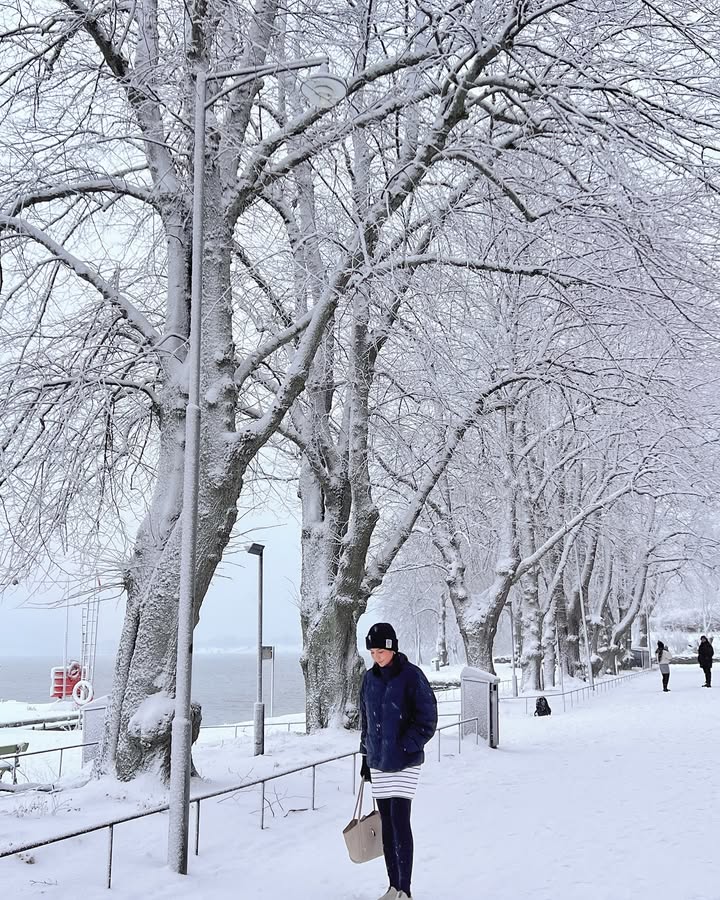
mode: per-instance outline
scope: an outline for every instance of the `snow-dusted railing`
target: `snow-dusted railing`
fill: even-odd
[[[261,822],[260,827],[264,829],[265,799],[265,784],[276,779],[308,770],[312,770],[312,792],[311,797],[312,809],[315,809],[316,777],[316,767],[344,759],[353,757],[353,791],[355,790],[356,768],[356,760],[359,750],[320,760],[314,763],[298,767],[248,782],[193,796],[190,799],[190,804],[196,807],[195,824],[195,855],[199,855],[200,819],[200,804],[203,800],[210,799],[258,786],[261,787]],[[90,826],[56,835],[42,840],[11,844],[0,848],[0,859],[23,852],[31,851],[40,847],[103,830],[108,829],[107,888],[111,888],[113,852],[114,826],[166,812],[170,809],[167,803],[138,812],[109,820]]]
[[[55,725],[64,725],[62,724],[76,725],[79,721],[79,713],[75,712],[69,712],[52,716],[47,716],[0,723],[0,728],[4,729],[25,727],[48,724]]]
[[[240,784],[197,795],[190,798],[190,804],[195,805],[194,854],[199,856],[200,828],[200,805],[202,801],[260,786],[261,791],[260,810],[260,826],[263,830],[266,803],[265,792],[266,783],[308,770],[312,770],[311,808],[315,810],[316,788],[316,773],[319,766],[349,758],[353,759],[352,774],[352,792],[356,792],[357,764],[358,750],[332,757]],[[106,887],[111,888],[112,878],[114,830],[115,826],[169,811],[169,804],[163,804],[155,807],[41,840],[8,845],[0,848],[0,859],[55,843],[107,829],[108,835],[107,876]],[[438,742],[438,760],[441,760],[441,731],[456,727],[458,731],[458,752],[461,752],[462,740],[461,725],[472,721],[476,722],[476,744],[478,740],[478,719],[477,717],[438,727],[436,731]]]
[[[234,729],[234,738],[237,738],[239,729],[243,731],[248,730],[252,731],[254,728],[254,722],[246,723],[215,725],[200,726],[200,731],[209,731],[221,729]],[[305,719],[282,722],[271,722],[265,721],[264,726],[266,729],[270,727],[287,727],[288,734],[290,731],[290,725],[300,725],[305,726]]]
[[[53,747],[35,751],[27,751],[17,754],[0,755],[0,759],[11,759],[59,753],[59,761],[57,777],[59,780],[62,776],[64,751],[79,749],[86,747],[99,746],[100,741],[94,741],[81,744],[77,744],[59,747]],[[241,724],[231,725],[203,726],[200,730],[225,729],[234,729],[234,739],[238,734],[238,729],[253,729],[253,724],[245,725]],[[265,723],[265,725],[288,726],[288,734],[292,725],[305,725],[305,720],[297,720],[289,722]],[[439,718],[457,718],[459,713],[439,713]],[[437,701],[439,702],[456,703],[458,701]]]
[[[529,704],[534,704],[538,696],[543,695],[549,698],[562,698],[563,712],[567,710],[566,699],[568,697],[571,710],[579,699],[587,699],[595,693],[606,691],[630,679],[651,671],[650,669],[643,669],[623,675],[611,679],[595,681],[594,687],[588,684],[568,691],[556,691],[552,689],[541,691],[536,694],[516,697],[500,697],[501,702],[511,702],[524,701],[526,715],[533,711],[529,708]]]
[[[475,728],[476,746],[479,742],[479,717],[473,717],[461,720],[458,715],[458,721],[445,726],[441,726],[436,729],[438,748],[438,763],[441,759],[441,740],[442,736],[441,732],[450,728],[458,727],[458,753],[460,754],[462,750],[462,739],[463,735],[461,726],[473,722],[475,723]]]
[[[50,753],[60,753],[58,772],[57,778],[61,778],[63,763],[63,754],[65,750],[81,749],[85,747],[98,746],[100,742],[96,741],[60,747],[54,747],[36,751],[30,751],[2,756],[0,756],[0,759],[13,758],[23,758],[33,756],[38,756]]]

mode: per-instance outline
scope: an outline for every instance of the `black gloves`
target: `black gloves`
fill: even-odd
[[[367,782],[372,782],[370,767],[368,766],[366,757],[362,755],[362,762],[360,770],[360,778]]]

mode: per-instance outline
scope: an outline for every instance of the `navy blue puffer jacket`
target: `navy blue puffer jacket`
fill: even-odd
[[[433,737],[437,724],[437,701],[424,673],[401,653],[396,653],[388,666],[382,667],[375,664],[365,674],[361,691],[361,739],[360,752],[366,756],[369,767],[387,772],[398,771],[424,762],[423,746]]]

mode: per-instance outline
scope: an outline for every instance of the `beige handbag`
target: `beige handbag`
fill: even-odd
[[[373,800],[373,810],[365,816],[361,816],[363,795],[365,781],[362,778],[352,819],[344,829],[343,834],[351,861],[355,863],[362,863],[380,857],[383,853],[381,822],[380,814]]]

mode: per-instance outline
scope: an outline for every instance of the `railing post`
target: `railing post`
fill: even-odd
[[[197,856],[199,855],[199,844],[200,822],[200,800],[196,800],[196,805],[195,832],[195,842],[194,855]]]
[[[264,828],[264,822],[265,800],[265,781],[261,781],[261,802],[260,821],[260,825],[262,831]]]
[[[109,827],[108,856],[107,869],[107,889],[111,889],[112,869],[113,843],[113,837],[114,827],[111,823]]]
[[[460,756],[461,752],[462,727],[460,723],[460,714],[458,717],[458,753]]]
[[[312,796],[311,809],[315,811],[315,802],[316,780],[316,767],[314,764],[312,767]]]
[[[63,759],[63,748],[60,748],[60,757],[58,775],[58,779],[60,779],[62,775]]]

